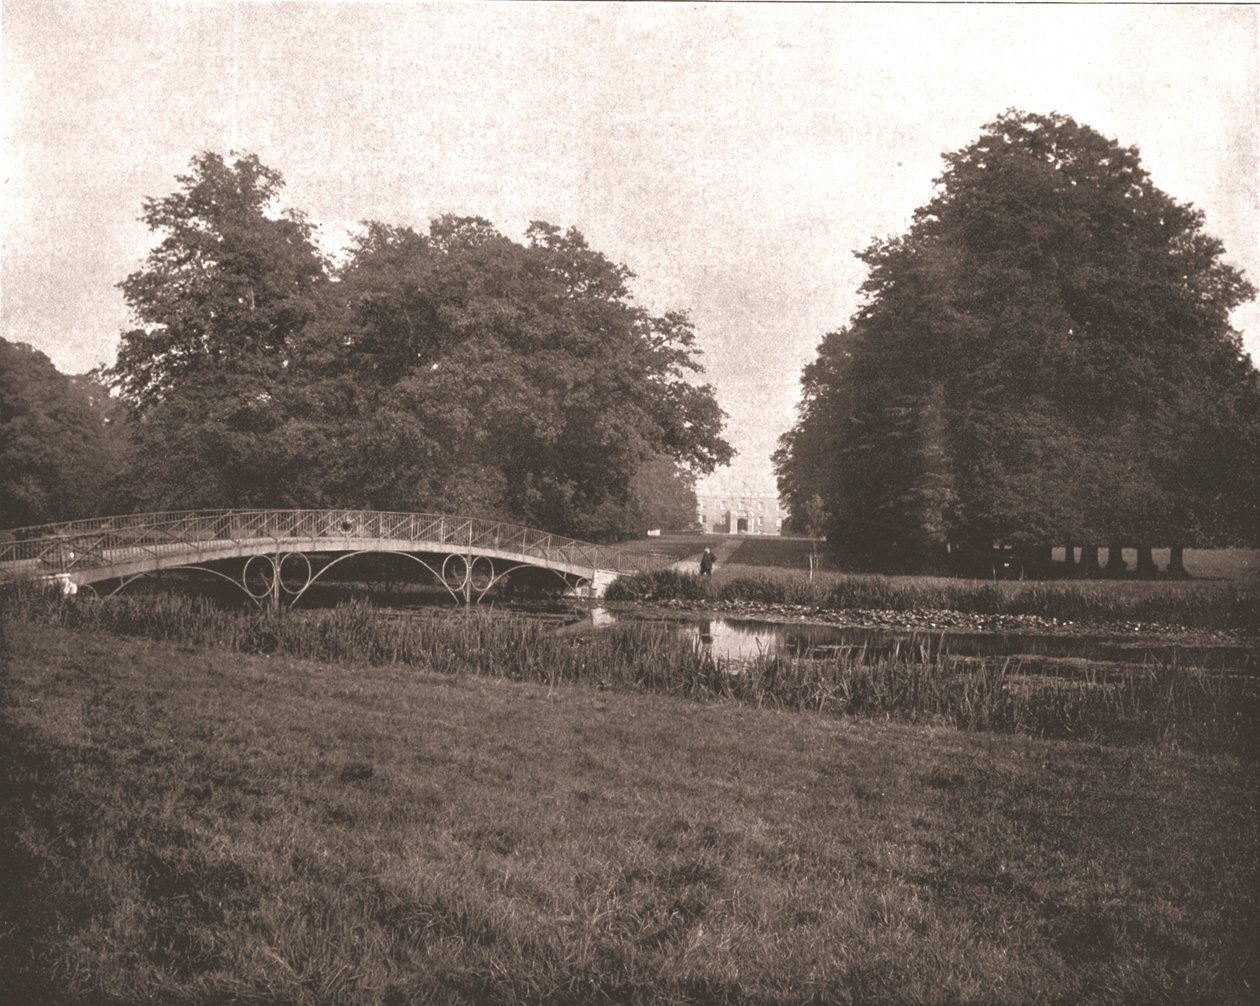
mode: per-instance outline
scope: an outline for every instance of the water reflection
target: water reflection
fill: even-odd
[[[747,659],[776,652],[780,644],[779,634],[775,627],[768,623],[740,625],[727,620],[709,618],[689,625],[684,623],[677,628],[681,635],[693,635],[701,645],[710,649],[714,655],[730,659]]]
[[[714,640],[712,632],[712,624],[711,620],[702,620],[699,624],[699,639],[702,645],[711,647]]]
[[[927,637],[895,634],[885,632],[821,625],[782,623],[752,620],[706,618],[693,623],[679,622],[676,629],[680,635],[693,637],[712,651],[715,657],[738,660],[778,655],[801,659],[815,659],[840,656],[858,656],[864,659],[887,657],[893,649],[911,647],[916,651],[934,652],[935,648]]]
[[[717,657],[730,660],[743,660],[779,654],[796,658],[817,658],[842,655],[863,651],[870,659],[886,656],[894,649],[911,643],[910,632],[900,636],[883,631],[810,624],[799,624],[748,619],[705,617],[669,619],[665,622],[681,637],[695,640]],[[615,624],[620,620],[617,613],[598,607],[591,610],[589,628],[602,628]],[[915,636],[914,646],[931,647],[926,637]]]

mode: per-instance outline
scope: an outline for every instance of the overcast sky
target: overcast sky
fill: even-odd
[[[254,152],[287,178],[286,204],[307,211],[330,250],[363,218],[418,227],[444,211],[483,215],[516,239],[534,218],[582,230],[592,245],[636,272],[635,296],[652,309],[689,309],[739,457],[721,483],[771,484],[769,452],[793,420],[799,374],[824,333],[852,315],[863,271],[852,255],[876,237],[900,233],[931,194],[942,152],[968,145],[985,123],[1007,107],[1065,113],[1139,150],[1158,187],[1201,208],[1232,261],[1260,285],[1260,7],[1153,6],[529,4],[183,3],[2,0],[4,202],[0,332],[43,350],[67,373],[110,361],[128,314],[115,284],[138,266],[154,239],[138,220],[143,197],[166,195],[198,150]],[[1260,359],[1260,305],[1234,315],[1253,358]]]

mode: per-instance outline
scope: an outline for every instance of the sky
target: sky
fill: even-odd
[[[825,333],[844,324],[857,307],[864,270],[853,252],[908,228],[913,210],[930,199],[944,152],[963,148],[1005,108],[1066,114],[1139,151],[1156,185],[1205,211],[1207,231],[1223,240],[1227,258],[1260,286],[1260,7],[865,4],[308,3],[3,0],[0,10],[3,200],[0,204],[0,335],[41,349],[68,374],[110,362],[129,317],[117,283],[140,266],[156,239],[139,220],[143,198],[166,196],[200,150],[252,152],[286,177],[285,205],[306,211],[333,253],[363,219],[421,228],[442,212],[481,215],[518,240],[533,219],[578,228],[595,248],[634,271],[634,296],[651,310],[689,310],[739,458],[702,485],[709,488],[771,488],[770,452],[794,419],[800,373]],[[1260,361],[1260,305],[1252,303],[1233,315],[1252,358]]]

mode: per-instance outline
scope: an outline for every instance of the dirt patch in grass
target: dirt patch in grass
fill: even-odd
[[[335,666],[20,626],[10,629],[0,728],[0,1000],[15,1002],[863,1002],[1253,1002],[1260,834],[1256,766],[1235,759],[867,722],[649,695],[438,676],[396,666]]]

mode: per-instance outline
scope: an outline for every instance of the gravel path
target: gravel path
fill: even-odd
[[[726,562],[729,558],[743,543],[742,539],[716,539],[710,547],[712,548],[718,565]],[[699,574],[699,552],[694,556],[673,564],[672,568],[684,573]]]

